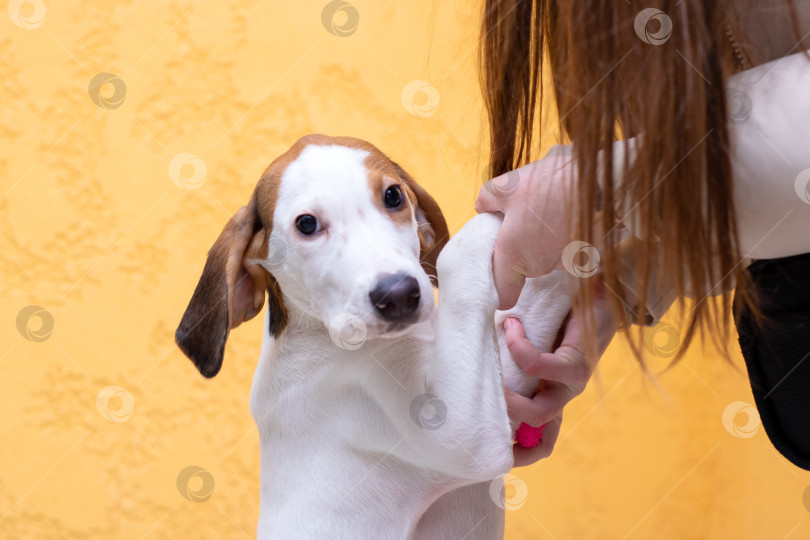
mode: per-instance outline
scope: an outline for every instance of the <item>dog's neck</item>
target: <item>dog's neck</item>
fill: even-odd
[[[378,365],[416,354],[416,350],[432,343],[434,338],[433,316],[424,322],[413,325],[407,334],[396,337],[373,337],[358,341],[359,337],[341,341],[346,338],[328,327],[326,323],[287,300],[287,324],[277,336],[271,336],[268,331],[270,312],[267,311],[264,326],[264,337],[258,370],[267,370],[266,376],[261,379],[268,385],[269,395],[281,395],[286,389],[319,384],[337,385],[349,380],[370,363]],[[384,365],[385,369],[397,371],[401,367]]]

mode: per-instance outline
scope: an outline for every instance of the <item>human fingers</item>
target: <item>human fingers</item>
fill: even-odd
[[[540,379],[558,382],[576,388],[584,388],[590,376],[590,367],[583,356],[571,355],[562,355],[540,352],[525,336],[525,331],[519,320],[509,317],[504,323],[506,344],[513,358],[520,368],[528,375]],[[564,332],[568,331],[569,325],[565,324]]]
[[[501,177],[497,177],[484,184],[479,191],[475,204],[475,208],[476,212],[481,213],[490,212],[488,213],[503,212],[505,206],[504,193],[497,188],[499,179],[507,175],[501,175]]]
[[[505,395],[508,413],[510,418],[518,422],[523,422],[537,428],[547,423],[560,414],[565,406],[574,396],[573,392],[567,386],[553,382],[548,382],[543,390],[531,398],[525,397],[506,388]]]
[[[492,267],[495,287],[498,294],[499,302],[498,309],[503,310],[512,308],[517,302],[525,282],[526,274],[521,261],[523,260],[522,247],[515,237],[518,234],[514,231],[506,217],[498,233],[493,253]]]

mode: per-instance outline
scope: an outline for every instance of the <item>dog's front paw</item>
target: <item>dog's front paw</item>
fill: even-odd
[[[462,288],[469,294],[477,291],[492,297],[497,301],[492,274],[492,255],[501,220],[498,216],[491,214],[480,214],[468,221],[460,231],[452,237],[442,251],[437,262],[437,269],[441,292],[456,287]]]

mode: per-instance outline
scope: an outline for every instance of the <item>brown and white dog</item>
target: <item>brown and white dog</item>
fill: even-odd
[[[260,434],[261,473],[260,538],[487,538],[502,538],[504,518],[502,477],[511,467],[514,428],[508,419],[502,383],[526,395],[538,385],[516,367],[503,344],[502,329],[494,324],[497,299],[491,272],[491,255],[500,220],[488,214],[475,217],[446,246],[448,230],[437,203],[404,170],[369,143],[353,138],[312,135],[302,138],[265,170],[248,204],[234,215],[210,250],[204,270],[176,333],[176,342],[204,376],[213,377],[221,368],[228,331],[259,313],[267,297],[264,338],[251,393],[251,410]],[[565,279],[554,275],[530,281],[513,313],[525,321],[529,337],[540,350],[549,350],[570,305]],[[438,310],[434,304],[432,282],[441,284]]]

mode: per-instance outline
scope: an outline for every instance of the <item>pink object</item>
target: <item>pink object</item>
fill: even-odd
[[[522,422],[517,429],[515,435],[515,441],[517,445],[523,448],[532,448],[536,446],[541,442],[545,425],[541,426],[537,428]]]

